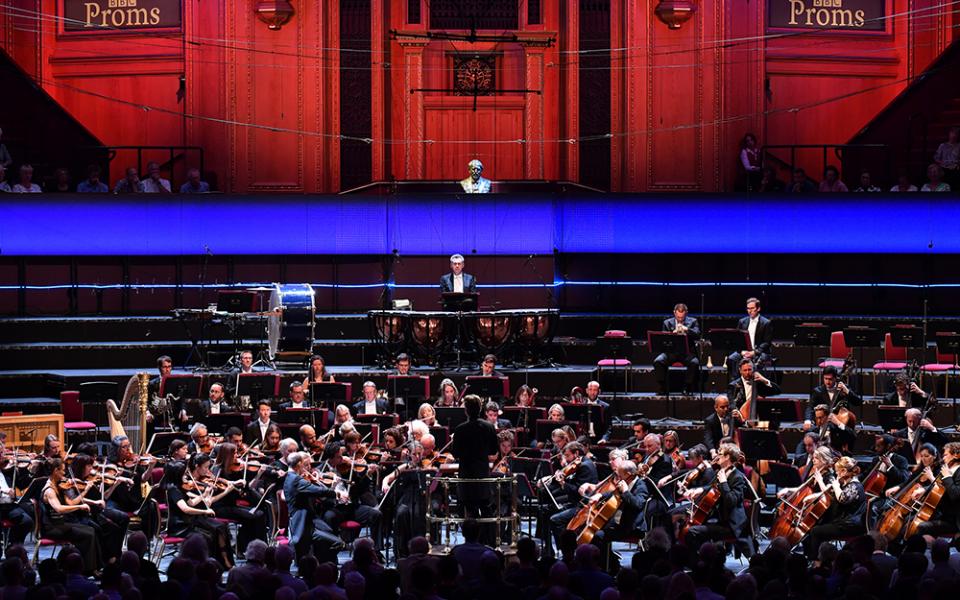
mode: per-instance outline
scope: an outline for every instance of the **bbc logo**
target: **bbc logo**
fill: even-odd
[[[109,8],[118,8],[137,7],[137,0],[109,0]]]
[[[816,8],[842,8],[842,0],[813,0],[813,6]]]

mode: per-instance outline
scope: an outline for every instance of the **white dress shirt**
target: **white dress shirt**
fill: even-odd
[[[7,482],[5,476],[0,472],[0,504],[11,504],[13,501],[13,499],[9,493],[10,487]]]
[[[221,410],[221,403],[217,402],[218,403],[211,402],[210,405],[210,414],[215,415],[220,414]]]
[[[756,345],[755,338],[758,321],[759,317],[751,318],[748,325],[748,331],[752,349],[756,351]]]
[[[377,403],[375,399],[371,401],[365,401],[365,405],[364,409],[363,414],[377,414]]]
[[[453,291],[456,293],[464,293],[463,273],[459,274],[453,274]]]
[[[266,424],[258,419],[258,422],[260,430],[261,435],[261,439],[265,439],[266,434],[269,424],[269,420]]]

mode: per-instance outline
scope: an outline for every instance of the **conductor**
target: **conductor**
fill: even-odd
[[[481,479],[489,476],[491,457],[495,456],[499,450],[497,434],[493,424],[480,418],[483,402],[479,396],[471,394],[464,397],[464,407],[468,420],[455,428],[451,448],[452,453],[459,463],[459,476],[463,479]],[[476,484],[462,483],[458,494],[463,504],[465,518],[488,517],[492,515],[491,506],[492,495],[489,484]],[[483,529],[492,531],[491,527]]]

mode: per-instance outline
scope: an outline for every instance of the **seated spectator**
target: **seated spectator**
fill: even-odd
[[[960,184],[960,127],[951,127],[948,131],[948,138],[946,142],[940,144],[934,156],[934,163],[943,169],[945,182],[955,188]]]
[[[116,194],[143,193],[145,191],[143,183],[141,182],[136,168],[132,167],[127,167],[125,178],[120,180],[115,186],[113,192]]]
[[[170,181],[161,177],[159,163],[151,161],[147,166],[148,177],[143,182],[144,193],[172,193]]]
[[[6,174],[5,167],[0,163],[0,192],[5,193],[11,193],[12,189],[6,179]]]
[[[3,579],[3,585],[0,589],[0,597],[5,599],[10,598],[21,599],[27,597],[29,589],[23,585],[24,565],[19,558],[14,557],[5,559],[0,568],[0,573]],[[93,584],[94,594],[97,589],[96,584]]]
[[[101,172],[99,165],[90,165],[88,168],[88,175],[87,179],[79,183],[77,187],[77,193],[109,193],[109,187],[100,180]]]
[[[134,531],[129,536],[127,540],[127,546],[128,550],[133,552],[140,558],[139,574],[140,578],[149,585],[160,584],[159,571],[155,563],[149,560],[146,556],[149,545],[146,535],[141,531]]]
[[[861,172],[860,181],[860,186],[854,190],[855,192],[862,193],[873,193],[882,192],[881,188],[872,184],[872,178],[870,173],[867,169]]]
[[[914,185],[910,183],[909,176],[905,174],[900,174],[898,178],[898,183],[891,188],[890,192],[917,192],[918,188]]]
[[[70,193],[73,191],[70,185],[70,176],[69,171],[65,168],[58,168],[55,172],[54,186],[52,192],[55,193]]]
[[[12,157],[4,144],[0,142],[0,167],[7,168],[11,166],[13,162]],[[0,139],[2,139],[3,130],[0,128]]]
[[[840,178],[840,173],[836,166],[828,165],[824,171],[824,179],[820,182],[818,190],[821,193],[844,193],[849,191]]]
[[[180,187],[180,193],[184,194],[193,193],[210,193],[209,183],[201,180],[201,174],[198,168],[190,168],[187,173],[187,182]]]
[[[34,173],[33,167],[29,164],[25,164],[20,167],[20,180],[12,188],[13,193],[41,193],[42,191],[38,184],[32,183],[33,171]]]
[[[576,570],[570,573],[570,589],[585,600],[599,600],[600,596],[604,589],[615,586],[615,579],[600,568],[600,548],[591,544],[582,544],[577,547],[575,554]]]
[[[464,543],[454,546],[451,553],[460,565],[464,583],[470,586],[480,578],[480,563],[483,553],[489,548],[478,542],[481,531],[480,523],[472,519],[468,519],[463,522],[461,530],[464,538]]]
[[[793,172],[793,178],[791,184],[786,188],[787,193],[811,193],[815,192],[817,188],[807,178],[804,169],[800,168],[796,168]]]
[[[762,176],[756,191],[760,193],[778,193],[783,192],[785,187],[783,182],[779,180],[775,168],[767,166],[769,167],[763,167]]]
[[[289,587],[295,592],[297,596],[308,591],[306,583],[301,579],[292,575],[290,569],[294,559],[294,550],[287,545],[276,547],[274,559],[275,561],[275,569],[274,574],[280,581],[282,586]]]
[[[920,191],[923,192],[950,192],[951,188],[950,185],[943,181],[943,169],[935,163],[928,166],[927,171],[928,182],[923,185]]]

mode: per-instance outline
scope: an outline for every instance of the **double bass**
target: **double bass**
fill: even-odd
[[[798,544],[820,520],[830,506],[831,502],[831,496],[818,490],[815,476],[811,476],[788,498],[782,499],[775,519],[768,533],[769,538],[782,537],[786,538],[791,546]],[[814,500],[808,502],[807,498],[819,494]],[[820,473],[827,471],[831,467],[826,467]]]

